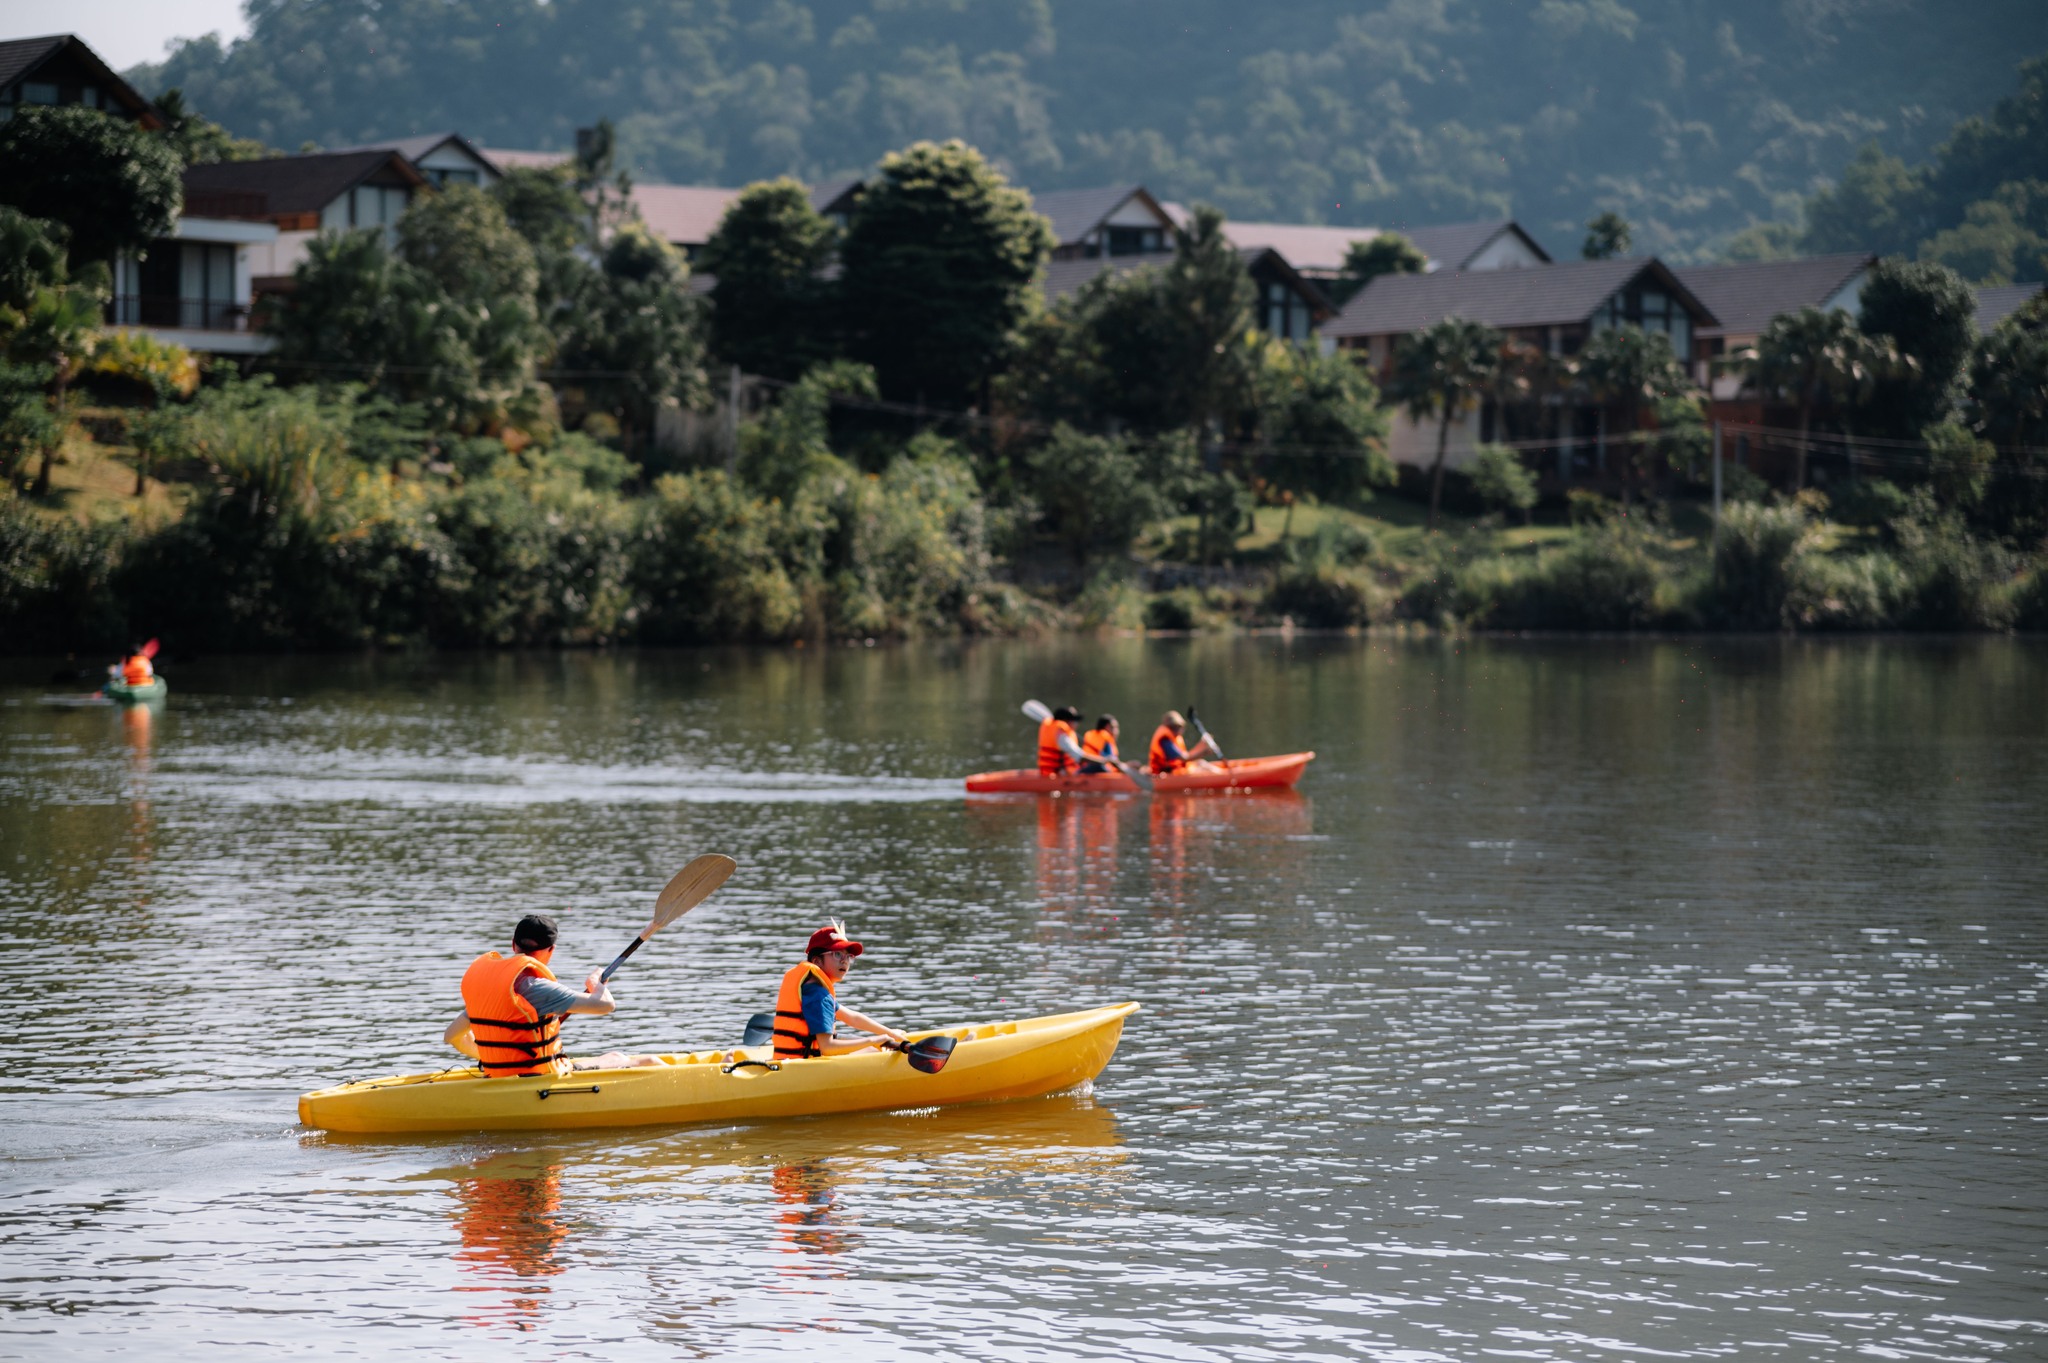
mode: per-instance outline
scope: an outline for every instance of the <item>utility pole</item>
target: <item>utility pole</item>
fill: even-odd
[[[739,430],[742,377],[740,367],[736,364],[729,366],[728,407],[726,417],[726,470],[729,476],[736,476],[739,447]]]
[[[1710,565],[1718,562],[1718,546],[1720,537],[1723,490],[1722,458],[1723,452],[1723,437],[1722,424],[1717,418],[1712,426],[1712,530],[1710,554]]]

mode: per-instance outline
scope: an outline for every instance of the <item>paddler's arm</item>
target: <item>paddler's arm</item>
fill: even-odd
[[[1077,762],[1089,760],[1073,736],[1064,732],[1057,735],[1057,744],[1064,753]]]
[[[466,1011],[457,1014],[444,1031],[444,1042],[463,1055],[471,1059],[480,1059],[479,1055],[474,1043],[470,1024]]]
[[[855,1028],[872,1033],[883,1039],[898,1042],[907,1040],[906,1034],[870,1018],[841,1004],[837,1012],[838,1019]],[[870,1046],[876,1043],[857,1040],[849,1040],[843,1044],[850,1049]]]

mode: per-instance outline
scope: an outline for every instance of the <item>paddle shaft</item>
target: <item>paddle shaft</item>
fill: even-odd
[[[1220,746],[1199,719],[1195,706],[1191,703],[1188,709],[1188,718],[1191,725],[1197,730],[1197,742],[1207,741],[1218,760],[1224,760]]]

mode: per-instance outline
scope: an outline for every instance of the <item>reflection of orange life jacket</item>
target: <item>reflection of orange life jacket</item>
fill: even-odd
[[[1083,754],[1096,763],[1098,771],[1113,762],[1118,755],[1114,738],[1106,729],[1090,729],[1081,742]]]
[[[1188,765],[1184,759],[1168,758],[1165,745],[1169,741],[1179,744],[1180,740],[1170,727],[1162,724],[1153,734],[1149,748],[1149,767],[1154,774],[1172,774],[1182,770]]]
[[[820,1054],[817,1044],[819,1038],[812,1033],[803,1013],[802,986],[806,979],[814,977],[832,993],[832,983],[816,965],[807,960],[787,970],[781,982],[777,998],[773,1039],[774,1054],[778,1059],[814,1057]]]
[[[493,951],[476,958],[464,974],[461,991],[482,1068],[490,1075],[526,1075],[554,1073],[561,1053],[559,1016],[541,1017],[533,1006],[513,988],[519,977],[531,972],[551,981],[556,978],[546,965],[523,953],[507,957]]]
[[[125,684],[131,687],[141,687],[153,681],[153,667],[148,657],[138,654],[128,658],[122,669],[122,677]]]
[[[1062,735],[1070,739],[1075,735],[1070,723],[1054,718],[1049,718],[1041,723],[1038,738],[1038,770],[1041,775],[1060,775],[1072,770],[1072,759],[1060,745],[1059,740]]]

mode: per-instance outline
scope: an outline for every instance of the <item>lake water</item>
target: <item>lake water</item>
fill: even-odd
[[[0,672],[0,917],[10,948],[11,1063],[0,1078],[0,1357],[521,1356],[1049,1359],[2044,1359],[2048,1344],[2048,646],[2038,641],[1433,641],[1244,637],[515,657],[205,661],[176,667],[160,714],[44,705],[48,663]],[[620,973],[618,1014],[569,1024],[576,1050],[729,1045],[824,918],[841,915],[869,947],[842,995],[902,1026],[1013,1017],[1133,999],[1145,1005],[1092,1091],[1004,1105],[720,1127],[407,1139],[334,1138],[296,1125],[295,1095],[340,1080],[441,1066],[461,968],[528,910],[561,916],[560,972],[577,979],[630,940],[671,872],[709,849],[737,857],[738,874]],[[1027,697],[1117,711],[1136,749],[1163,707],[1196,701],[1232,755],[1317,749],[1296,797],[969,801],[962,775],[1031,760]]]

